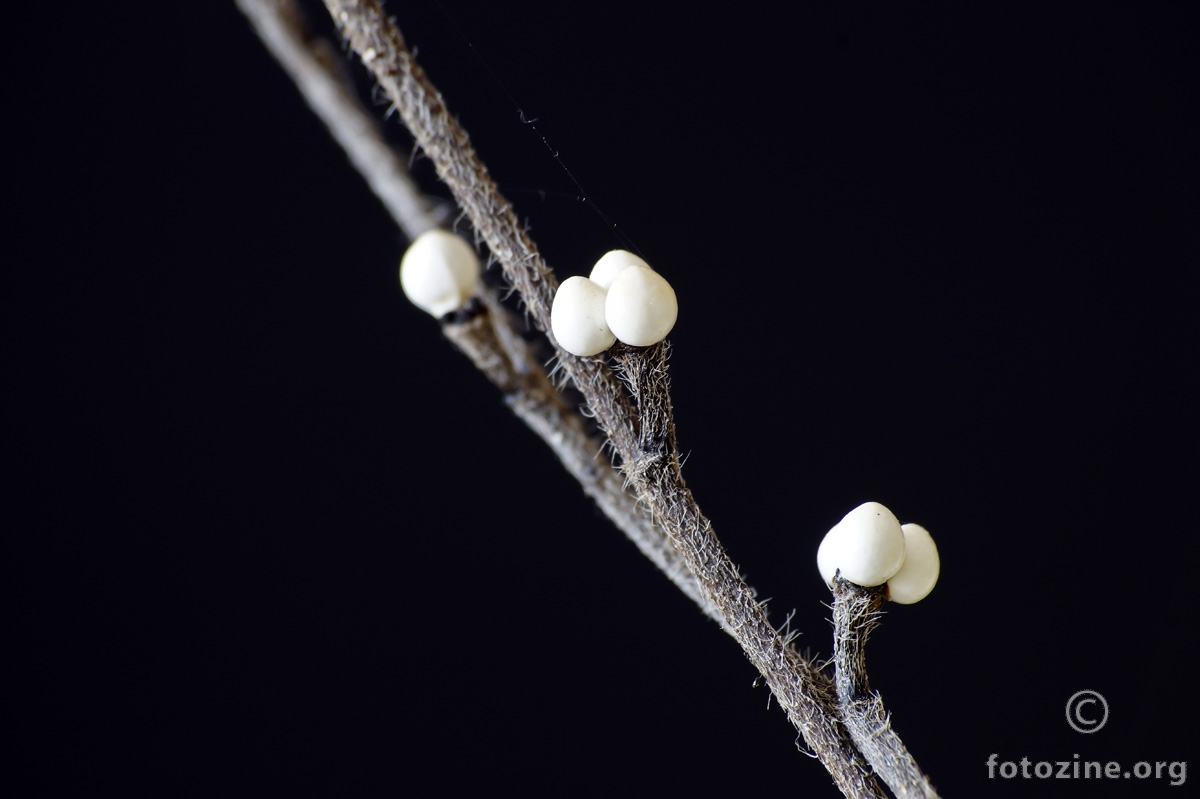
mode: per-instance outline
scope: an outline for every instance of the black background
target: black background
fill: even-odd
[[[39,795],[149,790],[158,795],[264,794],[429,795],[765,795],[782,790],[836,796],[823,769],[794,749],[794,732],[740,652],[611,528],[483,379],[400,294],[395,269],[406,242],[230,3],[135,9],[62,8],[10,31],[9,152],[8,451],[18,467],[8,493],[14,660],[31,676],[14,685],[17,775]],[[989,781],[985,760],[1199,761],[1195,747],[1196,389],[1196,24],[1184,12],[1091,5],[1086,11],[861,9],[842,3],[654,11],[650,4],[450,3],[390,10],[561,278],[586,272],[603,251],[632,242],[675,287],[681,304],[671,368],[686,478],[733,558],[814,653],[829,654],[828,594],[814,567],[819,537],[850,508],[871,498],[930,528],[942,553],[943,578],[925,602],[891,609],[868,651],[871,674],[908,746],[946,796],[1171,794],[1167,781]],[[1104,730],[1084,737],[1066,727],[1064,703],[1082,688],[1102,692],[1112,712]],[[622,236],[615,236],[548,152],[543,135]],[[428,190],[442,193],[426,160],[415,171]]]

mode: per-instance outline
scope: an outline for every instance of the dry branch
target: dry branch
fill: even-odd
[[[502,391],[509,406],[518,417],[551,447],[563,465],[614,524],[686,595],[719,624],[724,621],[701,592],[694,576],[648,512],[626,491],[622,480],[602,453],[603,442],[588,433],[580,415],[570,407],[548,378],[523,339],[512,334],[513,324],[508,311],[488,291],[479,297],[479,303],[465,318],[448,320],[443,325],[443,333]]]
[[[651,516],[624,488],[623,482],[600,454],[604,443],[590,434],[578,410],[569,406],[550,380],[540,362],[519,333],[521,322],[502,306],[492,290],[480,284],[472,312],[442,321],[442,332],[502,391],[509,406],[555,453],[563,465],[614,524],[688,597],[719,624],[722,620],[701,593],[694,577]],[[387,145],[374,122],[340,74],[341,56],[328,42],[310,36],[294,0],[238,0],[239,7],[251,20],[257,33],[295,82],[310,106],[350,155],[352,161],[410,239],[436,225],[429,209],[433,204],[423,196],[400,159]]]
[[[581,391],[619,459],[626,483],[598,456],[602,442],[588,435],[580,415],[565,402],[515,331],[515,322],[490,291],[482,288],[471,311],[443,321],[443,332],[502,390],[515,413],[554,449],[567,469],[627,535],[696,602],[738,640],[799,732],[848,797],[879,797],[884,795],[841,722],[833,681],[797,653],[771,623],[696,504],[681,475],[666,374],[667,344],[640,349],[617,347],[612,356],[626,390],[603,360],[573,356],[558,347],[549,331],[549,311],[557,281],[474,153],[469,141],[406,48],[400,34],[375,0],[324,0],[340,30],[371,71],[495,257],[534,321],[555,348],[560,367]],[[309,40],[298,23],[291,0],[237,0],[265,40],[410,237],[432,226],[431,216],[398,158],[378,155],[378,146],[386,147],[376,128],[332,69],[320,43]],[[631,492],[650,514],[635,505]],[[346,125],[331,117],[355,120]]]
[[[376,1],[325,0],[336,24],[374,76],[496,258],[539,329],[546,333],[557,352],[560,365],[581,392],[615,448],[635,494],[644,501],[698,579],[705,597],[720,610],[725,624],[760,671],[790,719],[847,796],[882,796],[879,786],[862,768],[861,758],[838,719],[831,682],[787,646],[721,546],[681,478],[677,451],[665,445],[653,458],[643,451],[640,415],[674,436],[664,379],[649,380],[636,412],[611,372],[601,360],[575,357],[560,349],[549,332],[549,310],[558,283],[474,152],[468,137],[449,112],[438,93],[411,56],[400,33]],[[648,355],[634,352],[625,361],[625,372],[638,371],[635,361]]]
[[[408,173],[404,163],[381,135],[377,120],[365,112],[350,86],[340,76],[341,56],[327,41],[309,35],[294,0],[237,0],[238,7],[250,20],[257,34],[295,83],[314,112],[346,152],[356,169],[366,180],[410,240],[439,225],[439,219]]]
[[[877,627],[882,611],[885,587],[865,588],[838,577],[834,581],[835,662],[837,691],[843,719],[855,743],[877,774],[900,799],[939,799],[927,776],[921,770],[891,726],[890,717],[879,694],[871,691],[866,669],[865,646],[871,632]]]

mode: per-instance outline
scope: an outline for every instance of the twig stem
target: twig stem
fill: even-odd
[[[600,454],[603,442],[589,435],[577,409],[568,406],[519,332],[522,323],[500,304],[493,291],[480,284],[472,313],[442,323],[443,333],[502,391],[509,406],[553,451],[599,507],[666,576],[715,621],[722,621],[701,593],[696,580],[648,512],[625,490],[621,478]],[[270,51],[284,67],[310,105],[350,155],[352,161],[410,239],[435,224],[428,206],[404,167],[380,135],[378,127],[347,84],[339,69],[345,66],[340,54],[326,41],[308,36],[295,0],[237,0]]]
[[[878,626],[884,600],[884,587],[864,588],[839,577],[834,582],[835,678],[842,719],[855,743],[877,774],[900,799],[937,799],[938,795],[927,777],[921,770],[891,726],[890,717],[879,694],[871,691],[866,669],[865,646],[870,634]]]
[[[616,345],[612,354],[635,399],[641,422],[640,449],[625,456],[624,471],[641,498],[661,520],[670,538],[700,582],[703,591],[717,607],[728,628],[763,677],[792,722],[847,796],[883,796],[882,790],[867,770],[859,753],[836,718],[833,691],[827,676],[820,672],[794,650],[768,620],[766,612],[725,551],[683,480],[671,408],[667,370],[668,343],[664,342],[642,350]]]
[[[260,38],[296,84],[308,104],[345,151],[358,171],[367,181],[410,241],[439,223],[425,197],[412,180],[404,163],[381,135],[377,121],[364,111],[353,90],[339,74],[340,54],[326,40],[309,36],[295,0],[237,0],[238,6],[249,19]]]
[[[607,367],[597,359],[576,358],[561,350],[549,332],[549,310],[557,282],[473,151],[469,141],[406,48],[401,35],[376,0],[324,0],[335,21],[394,104],[420,146],[427,153],[522,298],[535,324],[546,333],[558,353],[560,364],[582,392],[621,459],[625,473],[639,499],[645,502],[698,580],[704,597],[719,610],[725,624],[763,675],[789,717],[847,796],[883,796],[878,784],[863,769],[858,752],[838,720],[831,682],[798,655],[770,624],[764,611],[722,548],[682,479],[665,380],[665,346],[655,354],[635,353],[624,360],[625,371],[649,377],[632,377],[639,408],[636,412]],[[638,358],[659,358],[644,369],[637,364]]]
[[[568,405],[549,379],[524,340],[511,334],[510,312],[488,294],[467,319],[447,321],[442,332],[504,393],[506,401],[515,414],[553,450],[563,465],[614,524],[686,595],[719,624],[724,621],[716,610],[704,597],[693,575],[652,517],[627,491],[618,472],[613,469],[602,452],[603,442],[589,435],[579,414]]]

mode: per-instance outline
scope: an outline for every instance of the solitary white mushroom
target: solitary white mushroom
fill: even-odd
[[[899,571],[886,581],[890,599],[901,604],[912,604],[919,601],[928,595],[936,584],[940,571],[940,559],[935,543],[927,530],[920,525],[909,523],[902,526],[905,542],[905,559]]]
[[[643,347],[655,344],[664,339],[673,327],[677,319],[678,307],[676,295],[669,283],[650,268],[636,265],[630,265],[621,270],[612,281],[605,305],[605,318],[609,328],[617,339],[630,346]]]
[[[832,583],[834,573],[839,571],[844,579],[866,587],[881,585],[898,572],[905,560],[905,537],[899,522],[889,509],[877,502],[866,502],[851,511],[827,533],[818,551],[818,567],[826,583]]]
[[[439,228],[422,233],[409,247],[402,258],[400,268],[400,280],[403,291],[411,302],[433,316],[440,317],[461,307],[473,293],[481,272],[478,259],[472,247],[460,237]]]
[[[559,286],[551,306],[551,331],[562,348],[577,356],[593,356],[611,347],[615,340],[605,321],[605,290],[591,279],[580,276],[574,276],[567,279]]]

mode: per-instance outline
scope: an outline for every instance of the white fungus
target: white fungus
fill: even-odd
[[[905,559],[899,571],[886,581],[890,599],[900,604],[912,604],[919,601],[928,595],[936,584],[940,571],[940,560],[936,546],[928,531],[920,525],[909,523],[902,526],[905,542]]]
[[[588,278],[578,276],[569,278],[560,285],[551,307],[551,330],[558,343],[571,354],[584,357],[596,355],[612,346],[617,339],[630,346],[643,347],[658,343],[670,332],[677,318],[678,309],[676,296],[671,286],[638,256],[625,250],[611,250],[597,261]]]
[[[834,572],[839,571],[844,579],[866,587],[877,586],[886,582],[899,571],[905,559],[905,537],[899,522],[889,509],[877,502],[866,502],[851,511],[827,533],[818,552],[818,567],[824,579],[831,584]]]
[[[605,305],[605,317],[608,326],[617,339],[628,345],[638,347],[649,346],[663,340],[673,327],[677,319],[678,307],[675,292],[668,282],[650,268],[631,264],[620,271],[610,285]]]
[[[836,559],[835,531],[839,528],[835,525],[823,538],[819,547],[817,557],[819,572],[827,584],[832,587],[835,576],[838,570]]]
[[[612,346],[615,339],[605,321],[606,292],[602,287],[587,277],[575,276],[566,279],[559,287],[551,305],[551,331],[562,348],[577,356],[595,356]]]
[[[400,280],[403,291],[411,302],[433,316],[440,317],[461,307],[473,293],[481,272],[478,259],[472,247],[460,237],[441,229],[433,229],[422,234],[410,245],[402,258],[400,268]]]
[[[629,266],[639,266],[650,269],[649,265],[643,259],[631,252],[619,249],[609,251],[598,260],[590,273],[589,278],[607,291],[618,274]]]

